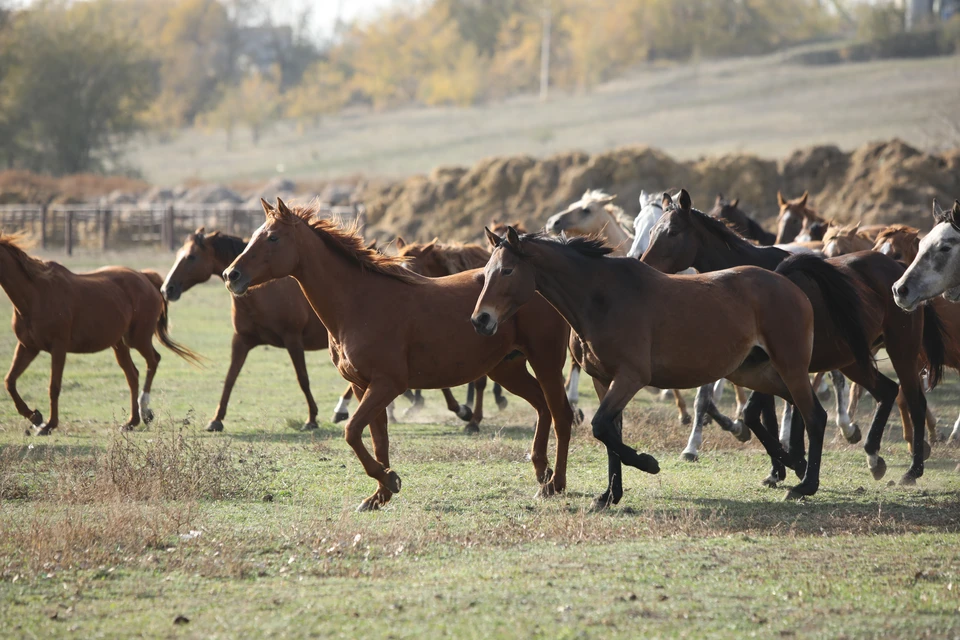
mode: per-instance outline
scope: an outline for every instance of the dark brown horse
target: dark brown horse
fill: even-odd
[[[742,236],[764,246],[772,246],[776,241],[776,235],[766,230],[752,218],[739,208],[739,199],[725,201],[723,194],[718,194],[713,209],[707,214],[713,217],[722,220]]]
[[[121,267],[105,267],[91,273],[75,274],[56,262],[45,262],[28,255],[21,246],[17,236],[0,236],[0,284],[14,305],[13,327],[18,343],[4,384],[19,413],[39,429],[37,435],[48,435],[59,425],[59,397],[66,353],[95,353],[111,347],[131,389],[131,415],[120,429],[131,430],[142,422],[149,423],[154,417],[149,405],[152,384],[161,358],[151,341],[154,335],[166,347],[187,361],[199,363],[198,355],[169,338],[167,307],[159,292],[161,281],[159,274],[151,271],[140,272]],[[50,416],[46,423],[38,410],[31,410],[18,393],[17,380],[41,351],[50,352],[52,361],[49,390]],[[148,364],[142,393],[138,397],[139,373],[131,357],[130,348],[137,350]]]
[[[592,420],[593,434],[606,445],[608,454],[608,489],[594,501],[597,507],[618,502],[622,495],[622,462],[652,474],[660,471],[656,460],[622,443],[622,410],[642,387],[692,388],[723,378],[749,388],[786,397],[797,404],[811,439],[810,456],[802,482],[791,490],[790,496],[813,495],[819,486],[820,448],[826,415],[816,398],[807,375],[813,338],[813,311],[802,291],[782,276],[756,267],[741,267],[715,273],[669,277],[632,258],[609,258],[610,249],[595,239],[554,240],[536,235],[520,236],[510,228],[505,239],[488,232],[489,239],[496,247],[486,268],[484,288],[471,318],[479,333],[491,336],[539,291],[568,321],[582,343],[584,371],[593,377],[601,402]],[[771,456],[790,466],[794,462],[761,427],[756,432]],[[710,331],[703,330],[703,319],[709,318]]]
[[[385,407],[407,388],[447,388],[468,383],[485,374],[534,406],[538,416],[531,457],[543,495],[564,490],[572,413],[563,388],[563,371],[569,328],[560,316],[542,297],[530,301],[495,339],[478,337],[469,322],[470,311],[482,287],[482,271],[475,270],[433,280],[405,270],[400,259],[365,250],[361,236],[318,218],[314,208],[289,209],[279,198],[275,208],[262,201],[267,218],[241,255],[223,273],[228,290],[242,296],[252,286],[292,275],[329,332],[331,356],[342,376],[352,384],[360,404],[345,426],[345,436],[369,476],[378,481],[377,492],[362,502],[360,509],[376,509],[402,489],[399,475],[391,468]],[[558,440],[554,471],[547,467],[547,447],[551,420]],[[372,431],[374,457],[368,452],[361,435],[368,424]],[[527,361],[537,377],[527,371]]]
[[[876,371],[871,361],[870,346],[885,346],[898,377],[912,417],[922,422],[926,407],[916,355],[925,350],[936,371],[942,369],[943,345],[934,313],[926,323],[922,313],[905,313],[893,303],[891,287],[903,272],[903,265],[874,251],[860,252],[825,261],[809,256],[799,256],[787,262],[790,254],[775,247],[759,247],[748,242],[722,223],[692,208],[689,199],[684,199],[665,214],[642,261],[668,273],[692,267],[703,273],[748,263],[785,274],[807,294],[816,315],[816,334],[811,372],[840,370],[849,378],[867,388],[879,403],[865,445],[869,465],[875,478],[882,478],[887,467],[879,452],[879,446],[889,413],[898,395],[898,384]],[[924,448],[922,432],[914,435],[912,465],[902,479],[905,484],[914,483],[923,473]],[[851,443],[860,440],[858,430],[843,434]],[[790,442],[790,449],[802,450],[803,442]],[[833,277],[830,273],[842,273],[843,281]],[[842,286],[845,281],[853,283],[854,287]]]

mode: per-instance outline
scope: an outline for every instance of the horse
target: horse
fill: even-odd
[[[772,246],[776,241],[776,235],[766,230],[758,223],[739,208],[739,198],[727,202],[722,193],[717,195],[714,207],[707,214],[713,217],[722,220],[742,236],[763,246]],[[815,240],[820,238],[811,238]]]
[[[550,217],[544,226],[547,233],[557,235],[564,233],[571,235],[587,236],[596,235],[604,239],[612,249],[613,255],[625,256],[632,239],[630,232],[633,228],[634,222],[621,208],[613,204],[616,196],[607,194],[601,190],[587,190],[579,200],[571,204],[564,210]]]
[[[953,208],[945,212],[934,199],[933,206],[934,227],[919,243],[917,254],[901,278],[895,283],[893,291],[896,304],[909,311],[917,308],[921,303],[941,295],[950,302],[960,302],[960,221],[960,200],[954,202]]]
[[[593,238],[552,239],[541,235],[519,235],[509,228],[506,238],[487,232],[494,250],[485,269],[484,285],[471,318],[479,334],[493,335],[514,316],[514,312],[539,293],[562,314],[582,343],[583,369],[593,377],[600,404],[592,420],[593,435],[606,445],[608,460],[608,487],[593,503],[598,508],[618,503],[622,496],[622,463],[652,474],[660,471],[656,459],[622,443],[622,411],[639,390],[648,385],[666,388],[693,388],[725,377],[745,387],[783,396],[796,402],[811,440],[809,463],[799,473],[804,479],[787,494],[791,499],[814,494],[819,486],[820,451],[826,415],[816,398],[807,375],[813,339],[813,309],[802,291],[783,276],[757,267],[743,267],[707,274],[668,276],[635,259],[610,257],[611,249]],[[798,465],[761,426],[755,431],[771,456],[789,467]],[[760,415],[748,409],[744,417],[751,425]],[[703,331],[702,318],[710,318],[710,331]]]
[[[816,211],[807,206],[809,196],[806,190],[799,199],[787,200],[779,190],[777,196],[780,209],[778,217],[778,229],[775,241],[777,245],[794,242],[801,233],[805,233],[810,239],[815,240],[810,233],[811,224],[827,222]]]
[[[261,200],[267,220],[255,232],[243,253],[223,273],[225,285],[233,295],[243,295],[253,286],[292,275],[330,334],[330,356],[341,375],[352,385],[360,404],[345,425],[345,437],[368,475],[379,483],[375,492],[361,503],[358,510],[372,510],[384,505],[402,488],[399,474],[390,466],[386,406],[406,389],[448,388],[465,384],[486,375],[533,406],[538,418],[530,457],[543,497],[565,490],[566,468],[573,413],[563,389],[563,371],[570,327],[542,297],[531,300],[497,338],[480,338],[468,321],[473,303],[481,292],[483,272],[477,269],[433,280],[407,270],[400,259],[364,249],[362,238],[354,231],[317,217],[316,206],[289,208],[279,197],[275,207]],[[554,469],[547,466],[547,444],[552,420],[558,442]],[[369,424],[375,453],[373,457],[365,446],[361,435]],[[536,377],[527,371],[528,361]]]
[[[475,244],[456,244],[438,243],[436,238],[429,243],[408,243],[400,236],[396,240],[397,255],[408,269],[427,277],[441,277],[483,267],[489,258],[489,252],[482,246]],[[476,433],[483,418],[483,394],[486,384],[486,375],[468,385],[467,404],[474,403],[468,424],[464,429],[469,433]],[[503,394],[502,387],[495,383],[493,389],[496,405],[502,410],[509,404]],[[414,404],[408,411],[424,406],[420,390],[416,390]],[[443,389],[449,408],[458,405],[449,389]]]
[[[286,349],[293,365],[298,382],[307,402],[308,414],[304,429],[317,429],[318,408],[311,392],[308,372],[305,361],[305,351],[323,350],[328,347],[327,331],[308,303],[295,280],[287,278],[257,288],[241,299],[232,297],[231,315],[234,332],[231,342],[231,357],[220,400],[213,418],[206,427],[207,432],[221,432],[232,390],[250,351],[258,346],[265,345]],[[244,239],[214,231],[208,233],[201,227],[186,237],[161,288],[161,293],[168,302],[175,302],[189,289],[219,275],[248,245]],[[349,387],[339,400],[332,421],[337,422],[347,419],[346,407],[353,392]]]
[[[827,230],[822,238],[824,255],[829,258],[856,252],[872,250],[876,240],[860,232],[860,223],[852,225],[846,226],[831,225]]]
[[[904,313],[893,304],[889,287],[903,273],[903,266],[888,257],[873,251],[860,252],[824,261],[812,256],[797,256],[787,261],[790,254],[775,247],[759,247],[745,240],[724,224],[692,208],[690,201],[681,200],[659,223],[643,261],[667,273],[692,266],[702,273],[747,264],[760,266],[784,274],[808,295],[817,318],[811,372],[840,370],[847,377],[867,388],[879,403],[865,445],[869,467],[875,479],[883,478],[887,465],[879,453],[880,442],[889,413],[898,395],[898,385],[875,369],[870,347],[884,345],[900,381],[900,386],[913,420],[920,425],[927,411],[916,354],[926,350],[936,381],[942,368],[944,346],[935,313]],[[925,451],[922,431],[918,430],[912,438],[913,463],[900,481],[904,484],[913,484],[922,476]],[[851,443],[859,441],[860,433],[853,425],[840,424],[843,435]],[[802,439],[789,446],[802,448]],[[838,393],[838,405],[844,394]]]
[[[200,356],[170,338],[167,305],[160,293],[161,277],[154,271],[137,271],[117,266],[104,267],[89,273],[75,274],[59,263],[43,261],[28,255],[18,235],[0,235],[0,284],[14,306],[12,325],[18,341],[10,368],[5,378],[5,386],[19,414],[28,419],[37,430],[37,435],[49,435],[59,424],[59,397],[67,353],[95,353],[111,347],[130,389],[131,415],[120,429],[126,431],[153,420],[154,415],[149,405],[152,385],[161,358],[152,341],[154,334],[161,344],[186,361],[196,364],[201,362]],[[17,380],[41,351],[51,353],[51,374],[49,387],[50,415],[46,423],[39,410],[29,408],[17,391]],[[138,396],[139,372],[131,357],[130,348],[137,350],[146,361],[147,370],[142,392]]]
[[[527,229],[521,221],[517,220],[510,225],[500,221],[496,218],[493,218],[490,223],[490,228],[495,231],[498,230],[505,234],[507,226],[513,226],[515,229],[522,230],[522,233],[527,233]]]
[[[919,252],[919,229],[902,224],[894,224],[886,227],[877,234],[874,245],[873,250],[883,253],[900,262],[910,264]]]

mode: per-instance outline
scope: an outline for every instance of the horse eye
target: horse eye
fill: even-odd
[[[942,245],[938,248],[940,252],[948,252],[952,250],[952,245]]]
[[[268,241],[273,242],[277,242],[279,239],[279,237],[275,235],[272,235],[268,236]]]
[[[194,261],[196,258],[196,256],[191,254],[186,257],[187,262],[188,261]]]
[[[501,274],[504,276],[509,276],[513,273],[514,269],[512,268],[504,268],[506,269],[502,269]]]

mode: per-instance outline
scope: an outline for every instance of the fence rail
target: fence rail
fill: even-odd
[[[263,223],[263,209],[228,205],[161,204],[153,205],[53,205],[9,204],[0,206],[0,228],[4,232],[23,232],[38,239],[41,249],[60,247],[70,256],[77,246],[102,250],[148,246],[175,250],[184,236],[200,227],[246,237]],[[320,204],[320,215],[344,222],[358,221],[361,228],[366,224],[362,205],[336,206]]]

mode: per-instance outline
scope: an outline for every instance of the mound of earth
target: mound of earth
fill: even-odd
[[[796,151],[787,158],[777,161],[740,154],[680,162],[653,147],[626,147],[592,155],[576,151],[543,159],[521,156],[486,159],[469,168],[449,167],[435,169],[430,175],[363,185],[353,198],[366,206],[368,223],[380,238],[402,236],[408,239],[430,240],[434,237],[464,241],[480,239],[483,226],[493,219],[522,222],[529,228],[540,228],[548,217],[580,197],[585,190],[598,188],[617,195],[616,203],[633,216],[637,213],[640,190],[659,192],[683,187],[690,191],[698,208],[710,210],[718,193],[740,200],[741,206],[771,229],[775,224],[778,189],[790,198],[809,190],[812,204],[826,217],[843,222],[886,223],[901,222],[928,229],[933,197],[947,203],[960,196],[960,148],[938,154],[922,152],[898,140],[868,144],[848,153],[834,146],[818,146]]]

